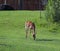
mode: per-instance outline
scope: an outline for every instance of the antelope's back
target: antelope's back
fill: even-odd
[[[26,27],[31,28],[35,28],[35,24],[31,21],[27,21],[26,23],[25,21],[25,27],[28,28]]]

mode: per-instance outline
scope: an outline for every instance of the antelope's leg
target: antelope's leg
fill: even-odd
[[[31,28],[30,30],[30,35],[31,33]]]
[[[33,34],[33,38],[35,41],[36,36],[37,35]]]
[[[35,40],[36,39],[36,35],[34,29],[33,31],[33,39]]]
[[[25,23],[25,27],[26,37],[27,39],[28,33],[28,28],[26,24]]]
[[[28,28],[25,28],[26,34],[26,39],[28,35]]]
[[[36,36],[34,33],[33,35],[34,41],[36,37]]]

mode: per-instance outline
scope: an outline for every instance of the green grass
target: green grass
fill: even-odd
[[[40,12],[38,11],[0,11],[0,51],[60,51],[60,32],[58,31],[60,31],[58,28],[57,32],[51,32],[48,30],[52,27],[54,27],[52,24],[50,28],[40,26],[40,23],[47,21],[46,20],[43,13],[45,12],[42,12],[43,17],[42,15],[43,19],[42,21],[40,18]],[[25,32],[24,25],[25,21],[28,21],[26,20],[30,20],[34,22],[35,22],[36,26],[36,34],[37,32],[36,37],[37,35],[35,42],[33,39],[31,34],[27,40],[25,37]]]

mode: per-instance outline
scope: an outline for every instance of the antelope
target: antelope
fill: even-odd
[[[26,21],[25,24],[26,35],[26,39],[27,38],[29,30],[31,34],[32,32],[32,34],[34,41],[36,37],[35,30],[35,24],[31,21]]]

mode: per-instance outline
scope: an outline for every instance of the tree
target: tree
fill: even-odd
[[[55,23],[56,22],[60,22],[60,0],[53,0],[54,5],[53,9],[54,7],[55,12],[55,16],[53,18]]]
[[[6,1],[8,0],[4,0],[4,4],[6,5]]]
[[[49,22],[53,21],[52,17],[53,19],[55,12],[54,14],[54,10],[53,5],[54,5],[52,1],[54,0],[48,0],[48,4],[46,6],[46,17],[47,21],[51,21]]]
[[[48,0],[48,3],[46,7],[46,17],[47,21],[49,21],[60,22],[60,0]]]

